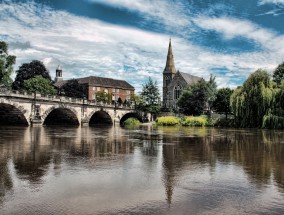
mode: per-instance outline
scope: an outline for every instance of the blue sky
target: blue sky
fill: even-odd
[[[53,77],[58,64],[62,65],[64,78],[67,79],[93,75],[127,80],[139,91],[149,76],[158,82],[160,89],[162,85],[162,73],[165,66],[169,39],[171,36],[176,68],[180,71],[208,79],[211,74],[215,75],[219,87],[229,87],[234,88],[239,85],[254,71],[259,68],[266,69],[271,72],[279,64],[284,61],[284,0],[120,0],[40,0],[30,1],[0,0],[0,40],[8,41],[10,53],[17,56],[17,63],[15,70],[23,63],[29,62],[34,59],[43,61]]]

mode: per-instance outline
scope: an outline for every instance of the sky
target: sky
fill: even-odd
[[[54,79],[56,67],[61,64],[64,79],[76,78],[90,76],[99,76],[126,80],[136,88],[136,92],[141,91],[143,85],[150,77],[157,81],[161,92],[162,86],[162,73],[165,66],[169,40],[171,38],[176,70],[201,77],[208,81],[210,74],[215,76],[219,88],[226,87],[235,88],[243,83],[250,74],[259,68],[265,69],[271,72],[284,60],[284,0],[36,0],[32,1],[14,0],[0,0],[0,39],[8,43],[9,47],[9,53],[17,56],[17,62],[14,68],[15,72],[24,63],[28,63],[35,59],[43,62]]]

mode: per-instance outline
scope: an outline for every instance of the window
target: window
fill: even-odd
[[[119,93],[119,89],[116,89],[116,92]]]
[[[104,92],[107,93],[108,93],[108,89],[104,89]]]
[[[113,87],[112,92],[115,92],[115,88],[114,89]]]
[[[174,87],[174,99],[176,100],[180,97],[182,90],[182,88],[178,85]]]
[[[96,87],[93,87],[93,91],[97,90],[96,89]]]
[[[97,91],[100,91],[100,87],[97,87]]]
[[[130,90],[128,90],[126,92],[128,96],[130,94]]]

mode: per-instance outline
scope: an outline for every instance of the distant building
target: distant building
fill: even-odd
[[[163,72],[163,107],[169,109],[175,109],[177,106],[177,102],[182,93],[182,91],[186,88],[188,84],[195,83],[202,79],[202,78],[185,73],[178,71],[176,71],[174,63],[174,58],[171,44],[171,40],[170,39],[169,45],[166,64],[165,68]]]
[[[90,77],[86,77],[75,79],[78,80],[79,84],[83,85],[87,87],[87,93],[86,98],[89,100],[95,100],[96,98],[96,93],[99,92],[104,92],[110,94],[111,94],[112,98],[113,101],[117,101],[120,97],[123,101],[127,100],[127,102],[132,97],[130,96],[134,94],[135,88],[127,82],[123,80],[120,80],[108,78],[93,76],[88,76]],[[63,80],[62,74],[62,70],[59,65],[56,71],[55,84],[54,84],[57,88],[61,88],[64,84],[66,84],[68,80]]]

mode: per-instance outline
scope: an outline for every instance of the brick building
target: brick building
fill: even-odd
[[[86,98],[89,100],[95,100],[96,98],[96,93],[99,92],[103,92],[107,93],[111,95],[113,101],[117,101],[119,97],[124,101],[126,100],[130,100],[132,94],[133,96],[134,94],[135,88],[127,82],[124,80],[120,80],[109,78],[100,77],[94,76],[88,76],[90,77],[86,77],[75,79],[78,80],[79,84],[86,86],[87,92]],[[61,88],[66,82],[67,84],[67,80],[64,81],[62,77],[62,71],[59,65],[56,71],[55,84],[56,87]]]

